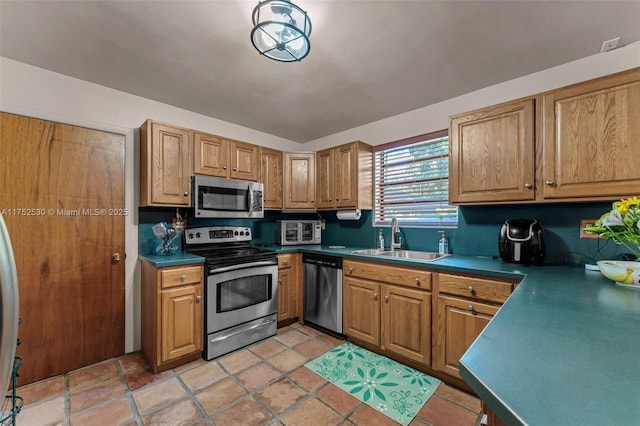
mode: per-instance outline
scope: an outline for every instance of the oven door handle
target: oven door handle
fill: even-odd
[[[267,320],[261,323],[252,325],[250,327],[235,331],[231,333],[227,334],[211,339],[211,343],[215,343],[232,337],[246,332],[254,329],[266,326],[276,321],[275,319],[270,319],[272,320]]]
[[[236,270],[245,269],[264,266],[274,266],[278,264],[274,261],[261,261],[259,262],[255,262],[236,265],[232,265],[230,266],[212,269],[210,270],[210,274],[217,274]]]

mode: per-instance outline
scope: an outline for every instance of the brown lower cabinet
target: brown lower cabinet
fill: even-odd
[[[199,264],[171,267],[158,268],[150,262],[141,261],[141,274],[142,350],[154,373],[166,370],[201,357],[203,345],[203,266]]]
[[[429,366],[431,358],[431,273],[427,271],[359,261],[345,260],[343,264],[343,291],[344,333],[355,342],[362,342],[373,348],[379,349],[381,353],[411,361],[416,365]]]
[[[277,316],[278,326],[281,327],[295,322],[301,315],[302,310],[300,305],[302,301],[301,282],[301,254],[297,253],[278,254],[278,312]]]

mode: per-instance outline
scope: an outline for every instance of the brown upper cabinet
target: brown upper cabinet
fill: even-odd
[[[192,173],[192,152],[190,138],[190,131],[187,129],[150,120],[147,120],[140,128],[140,206],[173,206],[182,207],[190,205],[190,177]]]
[[[638,164],[640,157],[640,67],[629,71],[571,86],[545,94],[542,98],[542,116],[543,158],[541,178],[542,182],[542,195],[544,199],[602,198],[607,199],[636,195],[640,189],[640,168]]]
[[[260,150],[261,152],[260,182],[262,182],[264,187],[263,192],[263,205],[265,209],[269,209],[282,210],[283,206],[283,152],[276,150],[262,147]]]
[[[316,153],[317,173],[316,209],[351,209],[355,208],[366,209],[372,209],[372,173],[372,147],[360,141],[359,141],[320,151]]]
[[[640,185],[640,169],[636,164],[640,154],[640,100],[640,67],[630,70],[551,91],[527,98],[450,117],[450,203],[455,204],[481,204],[486,203],[608,200],[636,194]]]
[[[534,184],[535,108],[533,99],[524,99],[483,109],[452,117],[450,121],[450,148],[449,195],[451,204],[510,201],[530,201],[535,199]]]
[[[193,149],[194,153],[193,172],[197,174],[254,181],[258,181],[260,164],[259,155],[259,146],[206,133],[193,131]]]
[[[284,161],[283,167],[284,207],[285,210],[303,210],[308,209],[313,210],[316,208],[315,201],[316,185],[315,180],[315,153],[286,152],[283,157]]]

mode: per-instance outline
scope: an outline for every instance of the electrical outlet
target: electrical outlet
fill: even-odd
[[[325,219],[321,219],[321,230],[325,230],[326,226],[326,224]]]
[[[595,225],[595,223],[598,219],[581,219],[580,222],[580,239],[596,239],[600,238],[599,234],[585,232],[584,229],[586,227]]]

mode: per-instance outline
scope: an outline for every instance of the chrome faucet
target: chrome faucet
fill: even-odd
[[[391,227],[391,239],[390,250],[393,251],[397,248],[400,249],[402,248],[402,237],[400,233],[400,229],[396,218],[392,218]]]

